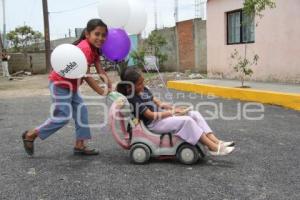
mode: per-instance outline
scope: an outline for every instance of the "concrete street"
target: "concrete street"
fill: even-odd
[[[100,149],[100,156],[86,158],[73,156],[72,151],[74,140],[74,126],[72,122],[47,140],[43,141],[38,140],[35,144],[36,152],[34,157],[29,157],[25,154],[20,136],[22,131],[40,124],[48,117],[50,102],[49,95],[34,95],[25,97],[0,97],[0,134],[1,138],[0,151],[0,199],[142,199],[281,199],[300,200],[300,177],[299,173],[300,159],[300,122],[300,112],[269,105],[264,105],[264,119],[256,121],[252,121],[244,119],[230,121],[219,119],[208,121],[215,132],[224,140],[234,140],[237,144],[236,151],[230,156],[214,158],[209,157],[195,165],[187,166],[171,160],[163,161],[153,160],[147,165],[134,165],[129,162],[128,152],[120,148],[113,139],[108,128],[93,128],[93,139],[90,145]],[[236,116],[238,106],[244,107],[245,102],[220,99],[209,99],[209,101],[223,106],[223,116]],[[103,120],[103,113],[101,109],[94,107],[89,107],[90,123],[96,123]],[[182,101],[189,102],[194,105],[208,99],[198,95],[190,100],[185,92],[185,97],[179,95],[175,102]],[[213,111],[211,106],[202,106],[200,110],[204,116],[208,116],[208,111]],[[157,94],[165,94],[165,89],[156,89]],[[88,100],[85,102],[95,102],[100,100]]]

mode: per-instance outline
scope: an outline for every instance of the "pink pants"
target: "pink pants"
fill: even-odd
[[[205,133],[203,134],[211,133],[212,131],[203,117],[198,111],[191,111],[185,116],[175,116],[162,119],[153,121],[152,123],[148,125],[149,130],[150,130],[157,133],[166,133],[171,132],[171,133],[175,132],[177,136],[178,136],[182,139],[191,144],[194,145],[198,142],[202,134]]]

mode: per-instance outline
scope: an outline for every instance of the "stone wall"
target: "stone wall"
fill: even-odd
[[[32,72],[33,74],[37,74],[46,73],[46,68],[45,53],[43,52],[37,52],[33,53],[26,53],[28,54],[20,53],[14,53],[10,54],[11,57],[8,63],[9,65],[9,69],[10,73],[14,73],[23,70]]]

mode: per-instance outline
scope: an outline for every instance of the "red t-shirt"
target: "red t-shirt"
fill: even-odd
[[[53,81],[55,85],[65,88],[69,88],[70,89],[73,91],[77,91],[79,86],[83,82],[82,78],[78,79],[69,79],[61,76],[53,70],[52,70],[49,75],[48,79],[51,81]],[[99,51],[98,53],[97,48],[94,47],[85,39],[86,40],[82,40],[77,46],[78,47],[81,49],[85,56],[87,60],[88,66],[89,67],[93,64],[99,63],[100,62],[99,55]]]

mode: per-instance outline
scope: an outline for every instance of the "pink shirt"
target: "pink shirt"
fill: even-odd
[[[82,78],[78,79],[68,79],[64,77],[61,76],[53,70],[52,70],[49,75],[48,79],[51,81],[53,81],[55,85],[62,87],[71,89],[73,91],[77,91],[79,86],[83,82]],[[78,47],[81,49],[85,56],[87,60],[88,66],[89,67],[93,64],[99,63],[100,62],[98,49],[94,47],[85,39],[86,40],[82,40],[77,46]]]

